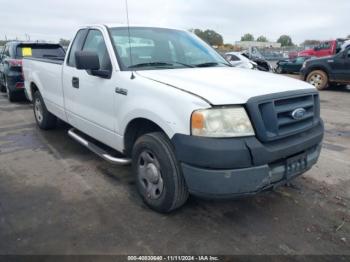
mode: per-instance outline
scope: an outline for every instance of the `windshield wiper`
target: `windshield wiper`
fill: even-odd
[[[205,63],[197,64],[194,66],[199,67],[209,67],[216,66],[220,64],[226,65],[227,66],[232,67],[232,65],[221,62],[207,62]]]
[[[174,64],[179,64],[184,66],[187,67],[193,68],[194,66],[179,62],[171,61],[173,62],[153,62],[141,63],[129,66],[128,68],[146,67],[151,66],[174,66]]]

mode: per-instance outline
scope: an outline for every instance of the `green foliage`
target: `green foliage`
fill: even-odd
[[[294,46],[294,45],[290,36],[286,35],[282,35],[282,37],[281,35],[277,41],[279,43],[280,43],[282,47],[289,46]]]
[[[321,43],[321,41],[317,40],[306,40],[300,45],[305,46],[315,46]]]
[[[268,39],[264,36],[262,35],[258,37],[257,40],[259,42],[268,42]]]
[[[253,35],[249,33],[245,34],[245,35],[241,37],[241,41],[254,41],[255,39]]]
[[[63,46],[68,46],[70,44],[70,40],[64,39],[62,37],[59,41],[59,44]]]
[[[191,29],[190,31],[197,35],[197,36],[210,45],[215,46],[213,45],[219,46],[223,44],[223,36],[213,30],[208,29],[204,31],[200,29]]]

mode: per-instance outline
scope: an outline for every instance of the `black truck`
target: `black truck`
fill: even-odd
[[[319,90],[323,90],[330,86],[339,87],[345,87],[350,84],[350,46],[347,47],[335,55],[334,56],[324,57],[316,59],[312,59],[305,61],[301,69],[301,73],[303,80],[315,86]]]

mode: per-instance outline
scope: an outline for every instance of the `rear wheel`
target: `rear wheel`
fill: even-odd
[[[3,80],[2,78],[3,81],[1,81],[1,79],[0,78],[0,91],[0,92],[5,93],[6,92],[6,88],[4,84],[4,78]]]
[[[33,98],[33,103],[34,115],[37,123],[40,128],[45,130],[52,129],[56,127],[57,117],[52,114],[48,111],[46,107],[42,97],[39,91],[36,91]]]
[[[323,90],[327,88],[328,86],[328,77],[326,73],[324,71],[320,70],[317,70],[310,72],[307,77],[306,81],[311,84],[315,86],[318,90]]]
[[[8,81],[6,77],[4,79],[4,84],[7,95],[9,102],[14,102],[18,101],[18,95],[14,92],[10,90]]]
[[[189,194],[179,163],[176,159],[172,145],[166,135],[160,132],[145,134],[139,138],[134,145],[132,154],[133,172],[136,177],[136,181],[138,190],[145,203],[152,209],[162,213],[168,213],[182,206],[186,201]]]

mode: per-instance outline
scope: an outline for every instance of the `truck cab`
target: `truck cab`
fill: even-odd
[[[232,198],[252,195],[284,184],[307,171],[316,163],[320,153],[323,136],[323,124],[320,114],[319,95],[314,87],[301,81],[255,70],[247,70],[233,67],[211,47],[191,33],[183,30],[157,27],[112,25],[91,25],[80,28],[70,46],[64,60],[26,58],[23,62],[26,92],[33,103],[34,116],[39,127],[44,130],[55,128],[57,117],[73,126],[68,132],[69,136],[107,161],[119,165],[131,164],[140,196],[149,207],[159,212],[168,213],[182,206],[190,194],[202,197],[217,198]]]
[[[331,41],[326,41],[322,42],[318,45],[311,49],[304,50],[299,52],[298,55],[299,56],[303,57],[308,56],[318,57],[322,57],[334,55],[339,51],[340,51],[340,48],[344,40],[329,40]]]

